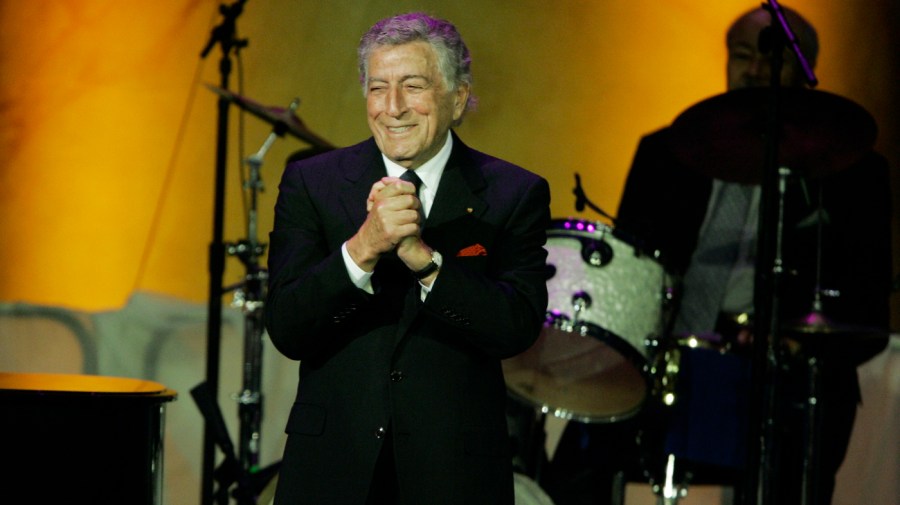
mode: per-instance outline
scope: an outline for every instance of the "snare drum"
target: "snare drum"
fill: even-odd
[[[509,390],[514,396],[558,417],[586,422],[612,422],[631,417],[639,411],[648,393],[649,378],[647,372],[652,342],[663,334],[668,317],[668,308],[674,282],[656,258],[602,223],[580,220],[554,220],[548,234],[548,295],[547,320],[536,343],[524,353],[503,361],[504,374]]]

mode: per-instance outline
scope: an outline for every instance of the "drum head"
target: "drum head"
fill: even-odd
[[[646,372],[650,350],[647,344],[662,334],[667,314],[665,306],[672,279],[655,257],[601,223],[579,220],[555,220],[551,224],[546,245],[548,274],[547,287],[548,294],[547,321],[535,345],[523,354],[503,361],[503,368],[508,388],[514,396],[558,417],[586,422],[613,422],[633,416],[639,411],[647,395],[649,383]]]
[[[585,422],[615,422],[631,417],[639,411],[647,395],[648,383],[642,367],[643,359],[619,339],[598,328],[592,328],[588,335],[566,331],[546,324],[536,343],[526,352],[502,362],[505,379],[510,392],[520,399],[558,417]]]

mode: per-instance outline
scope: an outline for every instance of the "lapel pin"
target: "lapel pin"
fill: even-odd
[[[469,207],[467,207],[466,210],[466,212],[471,214],[473,212],[473,208]]]

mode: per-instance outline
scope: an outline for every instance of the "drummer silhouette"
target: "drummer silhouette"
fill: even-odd
[[[676,485],[707,480],[733,487],[737,504],[744,500],[751,389],[751,346],[766,340],[755,336],[753,323],[762,173],[762,142],[748,132],[765,123],[765,93],[772,82],[768,39],[772,34],[769,6],[743,13],[727,30],[727,93],[693,107],[675,123],[641,139],[628,176],[617,217],[617,227],[640,239],[645,248],[657,251],[668,272],[679,279],[677,306],[655,368],[676,370],[665,377],[671,388],[647,400],[642,412],[627,421],[612,423],[569,422],[544,473],[543,483],[556,505],[616,503],[621,500],[625,479],[647,479],[661,485],[668,455],[677,460]],[[785,275],[776,307],[785,322],[813,315],[826,324],[785,325],[785,339],[776,350],[781,360],[774,448],[778,456],[777,503],[830,504],[836,473],[845,455],[860,398],[856,367],[883,350],[887,342],[891,262],[890,249],[890,202],[887,161],[872,150],[875,131],[871,117],[859,106],[837,96],[807,89],[799,59],[786,49],[780,79],[785,134],[778,162],[785,164],[782,256]],[[818,37],[812,25],[794,10],[781,8],[811,68],[818,55]],[[817,404],[817,429],[806,429],[811,414],[806,405]],[[814,438],[819,441],[814,458],[803,458]],[[812,369],[817,373],[814,393],[809,388]],[[807,132],[803,139],[791,137],[790,132]],[[706,137],[686,140],[686,132]]]

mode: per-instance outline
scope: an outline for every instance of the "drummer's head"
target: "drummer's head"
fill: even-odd
[[[739,17],[731,26],[727,32],[726,41],[728,51],[727,82],[728,90],[757,86],[768,86],[770,82],[771,68],[769,55],[760,53],[759,44],[759,33],[771,24],[771,17],[769,11],[761,7],[752,10]],[[796,12],[786,7],[781,7],[789,24],[797,39],[799,47],[811,66],[815,66],[818,50],[818,40],[816,32],[812,25]],[[786,47],[783,68],[781,75],[781,86],[798,87],[804,85],[803,73],[793,52]]]

